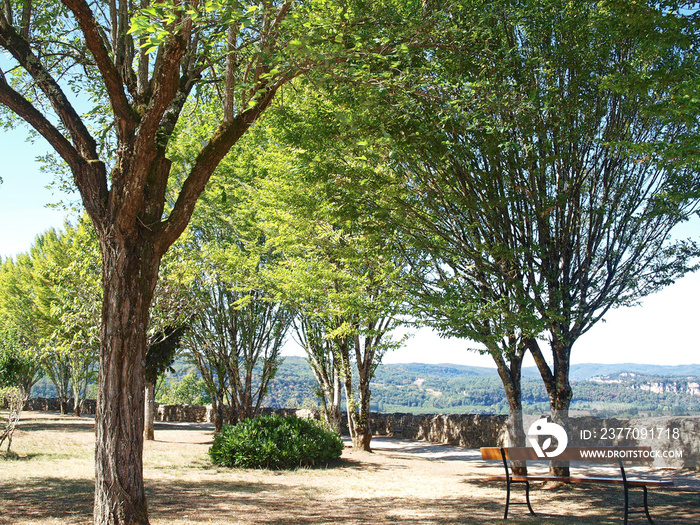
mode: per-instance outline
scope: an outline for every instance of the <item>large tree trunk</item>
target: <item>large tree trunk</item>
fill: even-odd
[[[104,303],[102,313],[102,331],[96,423],[96,464],[94,522],[100,525],[148,524],[147,503],[144,489],[142,459],[144,420],[144,397],[146,337],[149,318],[149,308],[156,282],[160,260],[142,239],[135,246],[108,239],[102,241]]]
[[[145,393],[144,440],[154,440],[155,402],[155,384],[151,381],[146,380]]]

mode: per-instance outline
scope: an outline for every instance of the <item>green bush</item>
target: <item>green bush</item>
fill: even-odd
[[[283,417],[276,415],[270,415],[247,420],[232,426],[225,426],[216,437],[209,451],[210,458],[214,464],[228,467],[247,468],[264,468],[278,470],[325,464],[340,458],[343,448],[343,442],[338,434],[325,428],[321,422],[295,417]]]

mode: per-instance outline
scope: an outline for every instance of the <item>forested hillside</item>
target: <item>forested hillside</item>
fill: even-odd
[[[662,415],[700,414],[700,364],[678,367],[632,364],[584,364],[574,366],[572,372],[574,392],[573,410],[601,414],[639,414]],[[371,386],[372,394],[372,410],[380,412],[429,413],[507,413],[507,404],[502,385],[494,369],[450,364],[432,364],[411,363],[380,365]],[[265,398],[265,405],[273,408],[317,406],[314,377],[304,357],[286,357]],[[204,386],[194,381],[194,368],[182,361],[178,361],[160,389],[160,402],[203,402],[207,397]],[[523,400],[526,412],[548,412],[547,396],[541,381],[536,376],[536,368],[524,369]],[[34,397],[50,397],[55,394],[47,380],[43,380],[36,385],[32,393]]]

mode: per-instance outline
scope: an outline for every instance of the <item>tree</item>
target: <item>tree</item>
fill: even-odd
[[[263,399],[281,361],[280,355],[285,336],[291,320],[290,312],[262,288],[238,289],[239,283],[223,280],[219,274],[206,274],[198,292],[199,310],[193,321],[188,337],[189,350],[206,378],[219,406],[228,405],[233,410],[230,419],[242,421],[259,415]]]
[[[166,404],[180,404],[201,405],[210,404],[212,400],[209,394],[207,385],[200,377],[195,369],[190,369],[188,373],[177,381],[168,381],[162,380],[158,387],[158,391],[157,398],[159,403]]]
[[[9,455],[12,442],[12,438],[23,409],[32,387],[40,377],[40,366],[35,352],[29,347],[18,331],[9,326],[5,326],[0,332],[0,406],[6,405],[8,410],[7,420],[0,436],[0,447],[7,440],[7,451]]]
[[[341,415],[342,390],[341,386],[342,372],[341,360],[337,343],[334,339],[327,337],[328,333],[332,332],[325,323],[312,315],[308,315],[302,310],[298,310],[294,322],[294,326],[298,341],[306,353],[307,359],[317,384],[317,396],[321,402],[321,407],[324,419],[330,428],[340,433],[342,414]]]
[[[61,407],[63,412],[72,391],[74,415],[79,416],[81,412],[81,405],[87,394],[88,385],[94,381],[97,375],[100,315],[102,292],[100,283],[99,254],[97,240],[88,219],[84,217],[74,226],[66,222],[63,232],[50,230],[38,237],[31,252],[36,293],[36,305],[46,322],[46,331],[41,340],[44,367],[62,400]]]
[[[0,324],[3,328],[0,332],[0,344],[6,357],[16,355],[20,360],[14,363],[20,367],[13,366],[12,381],[6,378],[7,384],[20,387],[28,396],[33,386],[40,378],[42,374],[38,341],[39,318],[32,302],[34,295],[30,284],[31,274],[31,260],[24,255],[19,255],[16,262],[11,259],[5,260],[0,265]]]
[[[671,239],[672,229],[698,209],[697,159],[673,156],[698,141],[697,107],[684,105],[685,119],[675,111],[669,119],[663,110],[679,97],[677,85],[692,86],[696,64],[697,14],[685,17],[672,10],[673,4],[625,2],[595,3],[542,2],[522,5],[511,2],[476,3],[477,23],[461,20],[463,49],[488,41],[476,54],[441,50],[428,70],[443,81],[413,86],[408,97],[397,95],[405,111],[391,134],[396,140],[395,183],[409,191],[390,193],[388,199],[412,219],[402,223],[434,261],[431,285],[442,295],[463,291],[455,281],[470,283],[472,293],[464,301],[473,302],[483,290],[488,291],[487,303],[502,307],[489,321],[511,318],[507,325],[534,356],[548,392],[553,418],[565,426],[572,393],[568,372],[573,343],[612,308],[630,304],[668,284],[694,268],[693,259],[698,253],[695,243]],[[481,334],[468,335],[488,346],[493,333]],[[541,346],[545,339],[550,347],[552,367],[548,364]],[[565,474],[567,468],[554,465],[553,472]],[[477,307],[473,320],[483,318]],[[437,117],[428,123],[426,114]],[[400,107],[395,98],[390,107]]]
[[[347,125],[337,112],[334,120],[328,116],[335,109],[320,93],[307,91],[290,101],[270,130],[264,155],[258,155],[254,162],[269,175],[259,181],[256,201],[268,241],[284,254],[275,275],[280,295],[296,310],[300,337],[319,383],[323,404],[328,408],[328,419],[333,422],[338,396],[338,380],[342,379],[346,396],[349,428],[355,449],[369,450],[372,435],[370,425],[370,383],[384,354],[401,343],[391,340],[390,333],[400,323],[403,301],[398,286],[403,270],[391,248],[391,230],[377,227],[363,187],[353,191],[339,185],[338,180],[352,173],[366,173],[366,165],[350,156],[329,156],[321,161],[317,147],[331,146]]]
[[[52,346],[46,344],[58,322],[51,316],[49,303],[43,299],[48,292],[48,286],[37,274],[37,260],[46,259],[43,247],[45,241],[51,237],[57,243],[58,235],[55,230],[51,230],[37,237],[29,254],[18,254],[16,261],[9,259],[3,263],[0,279],[0,308],[4,325],[13,327],[30,348],[34,349],[44,371],[56,389],[62,414],[66,414],[69,409],[71,371],[69,358],[63,353],[55,352]],[[58,250],[59,256],[63,258],[62,250]]]
[[[189,297],[192,303],[191,328],[186,337],[188,352],[208,386],[217,417],[217,427],[227,421],[241,421],[259,415],[263,399],[281,361],[280,355],[287,331],[291,324],[291,311],[273,295],[274,284],[270,278],[280,256],[270,247],[260,226],[256,203],[251,200],[251,186],[256,177],[261,177],[249,163],[251,152],[258,148],[259,132],[251,129],[250,135],[236,146],[236,155],[224,160],[210,187],[202,197],[186,234],[177,245],[188,272],[190,287]]]
[[[421,19],[410,14],[415,5],[378,4],[338,5],[331,2],[273,2],[220,4],[217,0],[179,4],[145,2],[140,5],[114,2],[101,6],[82,0],[51,1],[39,6],[24,4],[21,14],[15,17],[13,2],[3,0],[0,16],[0,45],[14,61],[11,78],[0,72],[0,103],[29,125],[51,145],[70,172],[99,239],[102,264],[103,305],[101,315],[99,387],[96,421],[96,483],[94,523],[148,523],[143,479],[142,458],[144,362],[150,306],[162,257],[185,229],[198,198],[218,164],[270,104],[280,88],[292,78],[310,69],[341,63],[352,70],[362,69],[352,57],[375,60],[393,49],[388,45],[410,21]],[[187,174],[170,211],[165,215],[165,194],[171,170],[168,147],[186,104],[195,92],[220,104],[216,119],[211,122],[207,140],[184,168]],[[95,109],[81,116],[67,94],[66,85],[86,94]]]

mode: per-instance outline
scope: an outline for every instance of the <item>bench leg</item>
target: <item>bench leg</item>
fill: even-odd
[[[509,504],[510,500],[510,491],[511,493],[510,486],[510,480],[508,480],[507,483],[507,493],[506,500],[504,518],[502,519],[506,520],[508,515]]]
[[[629,511],[629,500],[628,489],[626,486],[624,490],[625,500],[624,524],[627,525],[628,521],[628,515],[632,513],[640,513],[644,512],[648,521],[651,525],[655,525],[650,515],[648,505],[648,492],[646,486],[642,486],[643,494],[643,501],[644,507],[643,511],[639,510]]]
[[[529,481],[518,481],[516,482],[508,480],[507,483],[507,492],[505,510],[503,519],[506,520],[508,515],[508,512],[510,504],[511,488],[511,484],[516,483],[524,483],[526,487],[525,497],[527,506],[531,515],[537,516],[533,510],[531,504],[529,494],[530,490],[530,486]],[[516,504],[524,504],[522,503],[513,503]]]
[[[642,486],[643,492],[644,511],[648,520],[650,524],[654,525],[654,523],[650,515],[648,507],[647,490],[646,486]]]
[[[537,516],[535,512],[533,510],[531,506],[529,495],[530,490],[530,486],[529,481],[526,481],[526,500],[529,511],[531,515],[536,516]]]

